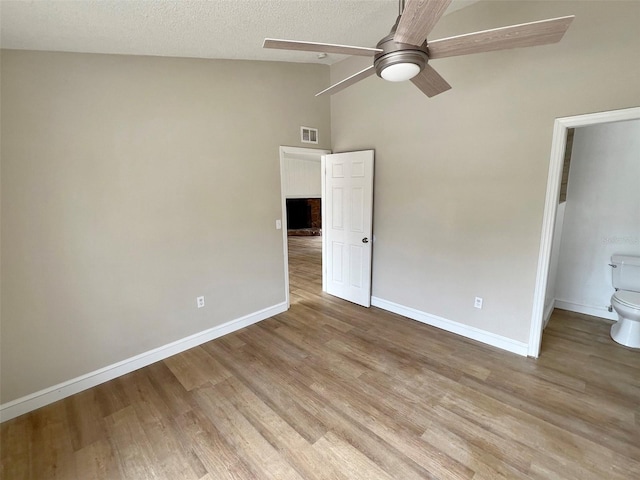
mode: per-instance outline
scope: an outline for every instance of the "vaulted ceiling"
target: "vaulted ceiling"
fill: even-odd
[[[209,1],[113,0],[72,0],[44,1],[2,0],[0,5],[1,33],[0,40],[2,48],[96,53],[282,61],[332,64],[344,57],[332,54],[321,60],[316,53],[261,49],[265,37],[280,38],[365,46],[374,46],[380,38],[388,33],[398,13],[398,2],[394,0],[213,0]],[[479,0],[454,0],[448,12],[462,8]]]

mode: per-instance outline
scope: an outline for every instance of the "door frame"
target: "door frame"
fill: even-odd
[[[281,223],[283,240],[284,271],[286,308],[290,309],[290,291],[289,272],[288,249],[287,221],[286,206],[286,198],[284,172],[284,163],[286,157],[313,157],[314,160],[319,159],[321,166],[321,201],[322,211],[321,215],[324,217],[324,173],[324,155],[331,153],[331,150],[310,148],[279,146],[280,168],[281,200]],[[324,236],[322,246],[322,262],[323,268],[322,272],[323,284],[323,290],[325,290],[325,284],[324,261],[325,255]]]
[[[640,120],[640,107],[634,107],[625,109],[557,118],[554,123],[546,196],[543,219],[539,255],[533,301],[532,316],[528,349],[528,356],[535,358],[539,357],[544,323],[544,305],[549,271],[552,243],[560,192],[560,187],[568,129],[629,120]]]

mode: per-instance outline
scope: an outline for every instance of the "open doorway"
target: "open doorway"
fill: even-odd
[[[546,199],[541,236],[541,243],[534,296],[528,355],[535,358],[539,356],[545,317],[545,300],[549,280],[554,236],[559,210],[559,201],[562,172],[565,154],[567,136],[570,129],[624,121],[640,119],[640,108],[630,108],[628,109],[562,118],[556,119],[554,129],[548,178]]]
[[[373,220],[373,192],[374,150],[365,150],[332,154],[328,151],[287,147],[281,147],[282,204],[286,299],[287,307],[291,307],[289,268],[289,251],[290,237],[288,233],[287,216],[293,221],[293,208],[287,214],[287,203],[294,204],[291,200],[303,200],[301,217],[311,219],[305,225],[311,226],[295,230],[305,237],[321,237],[321,291],[368,308],[371,303]],[[313,235],[318,229],[313,227],[313,204],[319,195],[321,210],[322,235]],[[308,239],[306,243],[313,243],[315,239]],[[310,251],[314,250],[310,244]]]
[[[322,206],[323,200],[321,162],[322,156],[332,152],[328,150],[280,146],[280,160],[283,240],[285,265],[285,288],[287,307],[291,306],[291,291],[295,289],[296,295],[313,294],[320,295],[322,290],[322,261],[323,257],[322,244]]]

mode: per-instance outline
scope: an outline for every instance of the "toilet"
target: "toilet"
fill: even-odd
[[[616,291],[611,298],[611,305],[620,319],[611,328],[610,334],[613,340],[620,344],[633,348],[640,348],[640,257],[624,255],[613,255],[611,259],[612,275],[612,283]]]

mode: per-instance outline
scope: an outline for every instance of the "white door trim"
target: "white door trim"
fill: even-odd
[[[573,116],[556,119],[554,125],[549,167],[546,196],[543,219],[540,246],[533,302],[531,327],[529,337],[528,356],[536,358],[539,356],[542,337],[545,293],[547,285],[552,243],[560,190],[561,177],[568,129],[572,128],[630,120],[640,119],[640,107]]]
[[[290,309],[290,291],[288,257],[287,217],[286,212],[286,199],[284,171],[285,158],[289,156],[300,157],[312,157],[315,159],[322,159],[324,155],[331,153],[331,150],[307,148],[284,146],[280,146],[279,150],[280,162],[281,201],[281,222],[283,238],[284,271],[285,289],[285,295],[286,309]],[[321,202],[324,209],[324,190],[323,188]],[[324,264],[324,247],[323,249],[323,266]],[[324,281],[324,269],[323,271],[323,283]],[[322,174],[323,181],[324,183],[324,175]],[[322,214],[324,217],[324,210]]]
[[[326,204],[325,200],[326,192],[326,156],[322,154],[321,159],[321,214],[323,222],[326,220]],[[327,292],[327,262],[325,261],[327,252],[326,237],[323,233],[321,241],[322,255],[322,291]]]

